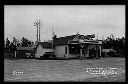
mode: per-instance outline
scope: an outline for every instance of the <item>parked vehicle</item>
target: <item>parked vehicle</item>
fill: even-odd
[[[35,58],[33,57],[35,56],[30,53],[25,53],[26,57],[25,55],[25,58]]]
[[[39,58],[41,59],[56,59],[56,57],[54,53],[55,52],[45,52],[45,54],[44,55]]]

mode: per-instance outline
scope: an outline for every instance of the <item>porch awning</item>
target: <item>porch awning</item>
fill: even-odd
[[[79,41],[69,41],[68,44],[79,44]]]
[[[69,41],[68,44],[82,44],[80,43],[84,44],[88,44],[101,45],[103,43],[98,41],[94,41],[90,40],[92,41],[88,40],[90,41],[85,41],[81,42],[77,41]]]
[[[102,41],[100,40],[83,40],[85,41],[81,43],[85,44],[89,44],[100,45],[102,44]]]

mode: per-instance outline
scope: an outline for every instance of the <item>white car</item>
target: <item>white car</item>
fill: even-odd
[[[34,57],[30,54],[32,53],[25,53],[27,59],[28,58],[32,58]]]

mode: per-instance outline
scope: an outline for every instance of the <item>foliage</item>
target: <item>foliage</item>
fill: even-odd
[[[34,44],[35,43],[31,41],[26,38],[23,37],[21,40],[22,41],[20,41],[14,37],[13,36],[13,41],[11,43],[7,37],[5,41],[5,42],[4,46],[5,44],[4,49],[4,51],[7,52],[14,52],[15,51],[17,46],[28,47],[29,46],[33,46]]]
[[[14,36],[13,38],[13,44],[16,45],[17,45],[17,40]]]
[[[9,39],[7,38],[6,37],[5,47],[9,47],[10,43]]]
[[[111,49],[111,48],[117,51],[117,53],[121,55],[125,55],[125,38],[124,37],[120,38],[118,38],[114,39],[114,35],[111,34],[109,38],[108,36],[107,39],[103,41],[103,48],[106,49]]]
[[[21,46],[24,47],[32,46],[33,44],[33,42],[32,42],[26,38],[23,37],[21,40]]]

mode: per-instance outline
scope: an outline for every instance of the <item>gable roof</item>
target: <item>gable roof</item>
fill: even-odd
[[[19,46],[15,48],[17,48],[17,50],[31,50],[31,51],[35,48],[33,47],[23,47]]]
[[[82,41],[83,39],[85,43],[91,43],[96,44],[94,43],[99,44],[97,43],[102,44],[98,42],[93,40],[94,39],[90,39],[90,38],[94,38],[95,36],[95,34],[91,35],[86,35],[86,36],[78,34],[74,35],[68,36],[65,37],[55,38],[53,40],[54,46],[61,45],[67,45],[68,43],[68,41],[75,43],[73,44],[78,44],[81,38]],[[86,41],[84,40],[87,39]]]
[[[77,35],[73,35],[64,37],[56,38],[55,37],[54,41],[53,41],[55,46],[58,45],[67,45],[69,40],[73,40]]]
[[[50,48],[51,50],[52,46],[52,42],[39,42],[40,45],[44,48]]]

